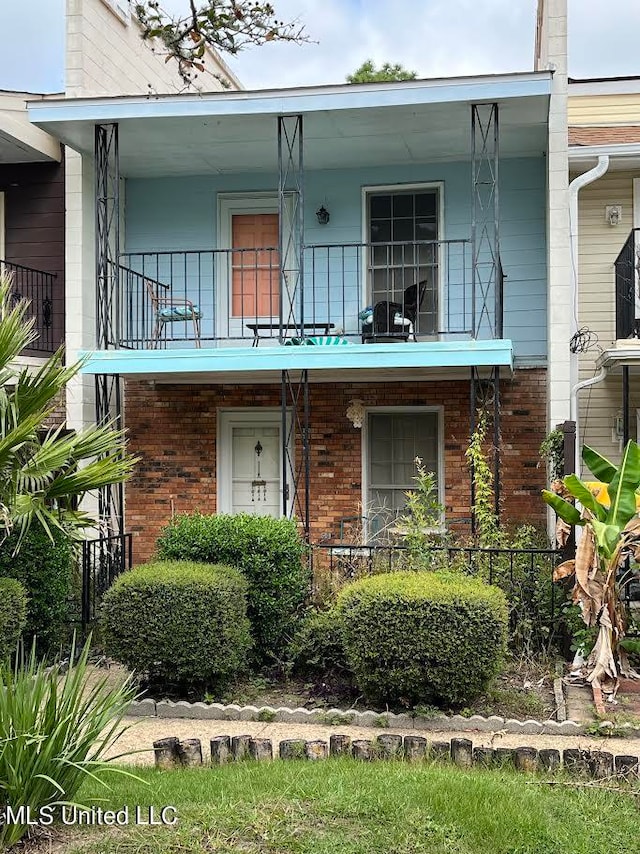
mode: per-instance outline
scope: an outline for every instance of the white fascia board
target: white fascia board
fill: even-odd
[[[533,72],[520,74],[408,81],[398,84],[363,84],[273,90],[155,96],[128,96],[51,100],[29,105],[29,119],[38,126],[54,122],[77,121],[108,122],[136,118],[182,118],[190,116],[258,115],[263,114],[285,115],[324,111],[457,102],[491,102],[515,98],[551,95],[552,72]]]

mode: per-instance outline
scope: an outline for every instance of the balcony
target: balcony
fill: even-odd
[[[31,318],[34,322],[34,328],[37,338],[25,349],[25,353],[31,355],[52,354],[56,348],[53,329],[53,286],[57,275],[6,261],[0,259],[0,271],[12,277],[12,298],[16,303],[21,300],[26,300],[28,304],[26,315],[27,319]]]
[[[640,259],[640,228],[631,230],[615,262],[616,316],[616,340],[640,337],[640,300],[639,281]]]
[[[502,336],[502,274],[499,265],[496,280],[490,287],[480,287],[472,273],[471,244],[467,240],[307,245],[281,265],[278,248],[224,249],[198,251],[126,253],[121,258],[110,308],[110,348],[133,350],[267,346],[321,339],[353,343],[420,342],[466,339],[496,339]]]

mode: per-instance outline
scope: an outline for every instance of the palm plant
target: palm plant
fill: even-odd
[[[17,356],[37,337],[33,319],[27,319],[28,302],[12,298],[10,277],[0,274],[0,536],[14,530],[22,537],[35,519],[47,530],[58,527],[77,537],[82,529],[96,524],[91,515],[75,508],[87,493],[127,479],[136,460],[124,450],[124,433],[109,426],[90,427],[81,432],[65,435],[62,428],[43,428],[65,386],[79,371],[80,363],[65,366],[63,350],[59,350],[37,369],[15,368]]]
[[[583,447],[582,458],[597,480],[607,485],[609,504],[598,501],[587,485],[573,473],[554,483],[551,490],[543,490],[543,498],[556,512],[559,518],[559,542],[565,541],[571,525],[581,526],[582,530],[574,559],[563,562],[554,572],[554,580],[575,576],[572,599],[580,608],[585,626],[598,628],[597,640],[586,663],[588,680],[591,684],[597,712],[604,715],[603,685],[616,695],[620,675],[634,677],[639,676],[630,667],[624,647],[627,617],[620,595],[619,571],[629,556],[640,557],[640,518],[637,512],[636,495],[640,485],[640,446],[629,440],[619,467],[588,446]],[[575,505],[576,500],[582,506],[580,511]]]
[[[0,851],[18,842],[29,829],[25,821],[3,822],[2,815],[9,805],[15,815],[20,815],[20,808],[29,808],[32,820],[37,820],[43,808],[53,809],[73,804],[83,782],[90,777],[110,789],[104,778],[106,772],[134,776],[125,770],[112,765],[104,758],[127,728],[121,721],[136,693],[131,677],[110,685],[107,676],[92,682],[88,668],[89,639],[77,659],[64,674],[60,662],[50,666],[36,660],[35,645],[29,655],[18,654],[14,670],[0,664]],[[75,641],[70,656],[71,663],[76,657]]]

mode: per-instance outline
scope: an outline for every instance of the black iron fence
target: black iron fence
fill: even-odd
[[[262,338],[282,339],[339,335],[358,343],[382,339],[418,340],[445,334],[484,338],[494,337],[499,325],[489,326],[482,320],[502,312],[502,275],[491,293],[476,293],[471,272],[471,243],[465,240],[305,245],[299,255],[281,260],[277,247],[171,252],[127,253],[121,256],[118,279],[118,298],[110,300],[110,310],[120,316],[111,318],[115,346],[136,349],[171,346],[173,342],[188,342],[197,347],[204,341],[244,341],[257,346]]]
[[[627,238],[615,262],[616,323],[616,339],[624,339],[632,337],[638,337],[640,332],[640,296],[638,284],[640,249],[640,229],[633,229]]]
[[[509,603],[511,636],[527,631],[527,642],[540,646],[552,639],[562,617],[566,593],[553,580],[553,570],[564,559],[561,551],[548,548],[491,548],[442,546],[434,545],[423,555],[424,568],[440,569],[454,568],[462,572],[479,577],[503,590]],[[398,545],[355,545],[339,543],[323,543],[312,546],[312,556],[315,584],[320,590],[336,589],[351,580],[374,574],[404,569],[410,566],[407,547]]]
[[[120,574],[132,566],[132,537],[130,533],[121,534],[89,540],[85,540],[82,544],[81,622],[84,630],[95,620],[97,609],[104,594]]]
[[[56,349],[57,344],[54,340],[53,321],[53,288],[56,275],[51,273],[0,260],[0,272],[10,274],[12,281],[12,299],[16,302],[23,300],[28,301],[27,317],[35,319],[34,329],[38,337],[25,349],[29,351],[51,353]]]

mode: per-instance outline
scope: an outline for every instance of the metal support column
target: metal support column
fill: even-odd
[[[301,115],[278,117],[278,163],[279,173],[278,192],[280,277],[279,300],[279,337],[281,345],[290,333],[300,338],[305,338],[304,317],[304,175],[303,152],[303,120]],[[283,371],[281,375],[281,410],[283,515],[297,517],[303,526],[306,540],[310,535],[310,407],[308,370],[297,372]]]
[[[472,308],[471,328],[474,339],[497,339],[503,336],[504,276],[500,256],[499,177],[499,109],[497,103],[489,104],[472,104],[471,109],[472,178]],[[471,432],[475,431],[477,411],[484,411],[492,428],[494,497],[494,512],[499,520],[501,496],[500,367],[493,366],[488,377],[480,377],[477,368],[471,368]],[[472,509],[475,502],[474,472],[471,470],[471,497]],[[472,531],[475,531],[475,519],[472,511]]]
[[[118,124],[95,125],[95,176],[96,198],[95,232],[96,264],[96,344],[99,349],[108,349],[119,345],[121,338],[121,299],[119,283],[120,227]],[[118,375],[96,375],[95,380],[96,424],[112,423],[116,428],[122,428],[122,399],[121,380]],[[98,498],[99,516],[103,535],[124,533],[124,488],[121,483],[100,489]]]
[[[279,176],[278,191],[280,282],[279,296],[280,310],[280,344],[293,326],[293,333],[304,338],[303,248],[304,222],[303,120],[301,115],[278,117],[278,158]]]
[[[498,338],[502,336],[502,271],[500,261],[499,216],[499,113],[497,104],[473,104],[471,108],[472,164],[472,327],[474,338]]]

